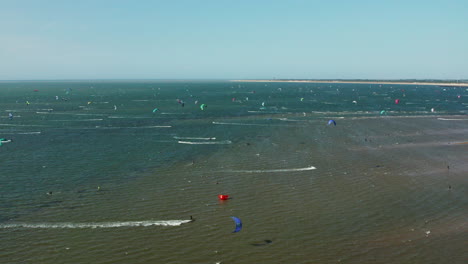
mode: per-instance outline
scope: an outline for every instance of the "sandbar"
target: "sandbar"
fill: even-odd
[[[267,79],[248,79],[244,80],[229,80],[235,82],[273,82],[296,83],[317,83],[332,84],[330,83],[339,84],[382,84],[405,85],[426,85],[437,86],[464,87],[468,87],[468,83],[464,82],[446,82],[422,81],[424,80],[418,81],[397,81],[375,80],[314,80],[292,79],[275,79],[271,80]]]

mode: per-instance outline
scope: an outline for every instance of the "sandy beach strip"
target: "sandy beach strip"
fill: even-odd
[[[371,80],[367,81],[363,80],[260,80],[262,79],[256,80],[229,80],[232,82],[271,82],[280,83],[278,82],[287,83],[312,83],[335,84],[382,84],[405,85],[420,85],[443,86],[466,87],[468,87],[468,83],[443,82],[421,82],[423,81],[415,82],[389,81],[385,81]]]

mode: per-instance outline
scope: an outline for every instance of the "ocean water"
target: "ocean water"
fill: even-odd
[[[468,179],[468,90],[460,87],[397,85],[292,83],[260,83],[213,81],[71,81],[67,82],[0,82],[0,138],[12,139],[0,147],[0,263],[467,263],[466,242],[468,238]],[[231,216],[240,217],[244,228],[236,234]],[[231,199],[219,202],[217,194],[229,194]],[[331,119],[336,120],[336,126],[326,124]]]

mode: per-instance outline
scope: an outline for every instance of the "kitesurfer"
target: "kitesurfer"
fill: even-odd
[[[9,143],[13,141],[10,139],[0,138],[0,146],[2,146],[2,143]]]
[[[272,243],[274,241],[267,239],[261,242],[257,243],[250,244],[252,245],[255,246],[264,246]]]

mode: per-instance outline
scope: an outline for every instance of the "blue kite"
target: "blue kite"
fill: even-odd
[[[236,217],[232,216],[231,218],[235,221],[236,225],[235,230],[231,233],[234,233],[239,232],[242,228],[242,223],[240,219]]]

